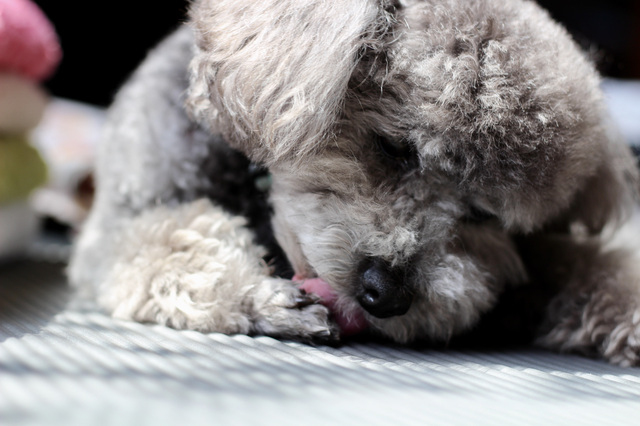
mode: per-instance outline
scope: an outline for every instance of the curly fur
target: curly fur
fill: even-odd
[[[562,28],[531,0],[406,0],[292,1],[198,0],[191,5],[190,22],[155,49],[116,98],[97,165],[97,202],[76,246],[69,276],[80,287],[93,290],[103,306],[117,316],[183,328],[230,333],[261,333],[307,340],[336,337],[328,312],[285,279],[273,277],[273,266],[286,279],[286,259],[297,275],[322,278],[333,287],[345,312],[363,312],[374,333],[402,343],[418,340],[443,341],[484,327],[485,318],[499,318],[505,304],[516,313],[521,306],[535,310],[536,342],[552,349],[598,355],[620,365],[640,365],[640,276],[637,241],[622,244],[621,235],[639,235],[631,215],[638,185],[637,171],[630,154],[609,123],[595,69]],[[363,266],[373,258],[403,278],[398,291],[412,297],[407,313],[385,317],[364,312],[358,300]],[[268,168],[272,181],[269,195],[256,188],[256,180],[267,176],[249,161]],[[517,303],[507,296],[513,292],[525,293]]]

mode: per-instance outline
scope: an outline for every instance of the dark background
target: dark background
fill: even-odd
[[[104,106],[110,103],[116,90],[144,57],[147,51],[185,18],[189,0],[130,1],[114,0],[103,2],[80,0],[40,0],[36,2],[55,25],[65,54],[57,73],[45,84],[53,95]],[[564,23],[580,44],[594,54],[601,72],[608,76],[620,78],[640,78],[640,0],[539,0],[540,4],[549,10],[554,18]]]

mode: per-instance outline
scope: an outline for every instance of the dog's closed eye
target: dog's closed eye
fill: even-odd
[[[405,168],[410,168],[418,165],[419,162],[414,147],[404,139],[394,139],[379,135],[375,135],[376,143],[381,153],[388,159],[400,164]]]
[[[472,204],[470,204],[465,215],[464,215],[462,220],[466,223],[475,224],[484,224],[498,218],[496,215],[486,210],[476,206]]]

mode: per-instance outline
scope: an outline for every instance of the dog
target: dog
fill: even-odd
[[[361,331],[399,343],[465,340],[528,339],[545,348],[603,358],[620,366],[640,365],[640,260],[634,212],[639,175],[632,155],[610,123],[594,66],[562,27],[533,1],[521,0],[261,0],[195,0],[190,6],[188,22],[155,48],[116,96],[98,153],[96,202],[77,240],[69,269],[70,281],[115,317],[207,332],[259,334],[310,342],[329,342]]]

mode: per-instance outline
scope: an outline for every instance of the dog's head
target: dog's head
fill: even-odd
[[[192,113],[255,161],[267,164],[273,175],[274,228],[298,275],[321,277],[337,291],[344,311],[363,310],[374,329],[401,342],[420,337],[445,338],[472,325],[482,313],[491,308],[505,285],[526,280],[526,272],[511,236],[553,227],[563,233],[576,225],[589,232],[598,232],[605,223],[618,216],[627,197],[625,175],[631,168],[624,152],[607,133],[597,73],[563,30],[532,2],[507,0],[355,0],[333,1],[291,0],[200,0],[190,11],[199,49],[192,64],[192,83],[188,100]]]

